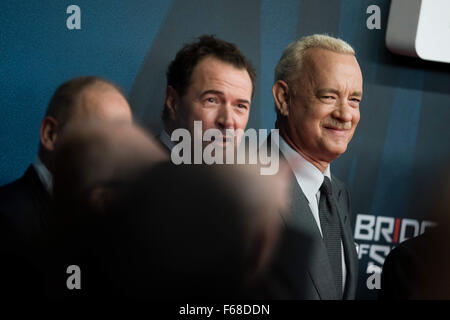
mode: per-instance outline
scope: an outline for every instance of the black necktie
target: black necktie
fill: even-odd
[[[321,194],[319,204],[319,215],[323,237],[324,242],[327,249],[329,259],[335,280],[338,296],[340,299],[342,296],[342,267],[341,244],[341,231],[339,219],[335,201],[332,192],[331,182],[329,178],[325,176],[323,183],[320,188]]]

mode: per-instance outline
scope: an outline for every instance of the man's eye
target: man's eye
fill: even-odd
[[[204,99],[205,103],[210,103],[215,104],[219,103],[219,101],[217,97],[209,97]]]
[[[238,104],[238,108],[243,109],[247,109],[248,108],[247,105],[243,104]]]
[[[354,98],[350,99],[351,101],[359,103],[361,100],[357,98]]]
[[[321,96],[320,99],[321,100],[325,102],[326,103],[335,103],[333,102],[337,99],[333,96],[325,95],[326,96]]]

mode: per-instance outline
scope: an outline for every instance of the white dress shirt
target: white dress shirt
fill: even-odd
[[[171,139],[166,130],[162,130],[159,137],[160,141],[170,150],[174,147],[174,143]]]
[[[279,148],[294,173],[296,180],[308,201],[308,203],[321,235],[323,237],[319,215],[320,188],[326,175],[331,181],[330,164],[323,173],[316,167],[288,145],[286,141],[280,136],[279,141]],[[343,288],[345,288],[346,270],[345,259],[342,241],[341,239],[342,272]]]
[[[36,171],[42,184],[43,184],[45,188],[51,195],[52,191],[53,184],[52,179],[52,175],[46,167],[42,162],[38,156],[33,163],[34,164],[32,164]]]

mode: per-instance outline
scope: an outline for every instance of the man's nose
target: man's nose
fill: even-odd
[[[233,121],[232,106],[228,104],[224,104],[220,109],[218,116],[216,120],[217,124],[217,126],[221,129],[233,128]]]
[[[342,99],[338,101],[338,102],[335,109],[332,114],[334,118],[335,118],[343,122],[348,122],[352,120],[351,106],[349,105],[349,101],[346,99]]]

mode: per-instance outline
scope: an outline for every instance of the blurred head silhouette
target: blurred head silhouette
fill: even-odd
[[[39,157],[48,170],[53,173],[54,152],[57,142],[68,126],[75,123],[84,123],[92,120],[96,120],[104,122],[122,122],[131,123],[132,119],[132,115],[130,107],[121,89],[110,81],[96,76],[85,76],[72,79],[60,85],[54,93],[51,99],[44,118],[41,123],[40,134]]]
[[[265,271],[278,238],[279,226],[279,212],[282,208],[278,200],[284,201],[283,191],[289,185],[282,170],[279,176],[261,177],[257,168],[238,168],[231,166],[175,166],[169,163],[162,163],[155,166],[138,178],[114,207],[105,242],[109,245],[108,264],[116,295],[128,297],[150,299],[179,299],[194,298],[211,299],[248,297],[247,291]],[[269,192],[269,186],[276,188],[276,192]]]

